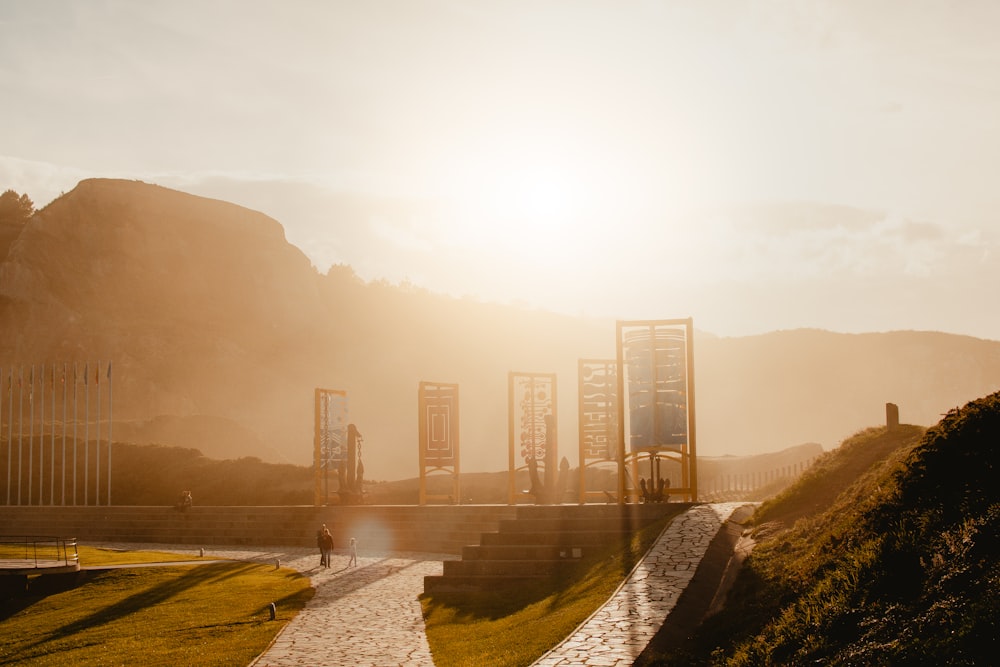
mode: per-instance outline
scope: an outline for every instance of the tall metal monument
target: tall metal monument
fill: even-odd
[[[430,500],[445,500],[452,503],[461,503],[459,452],[459,393],[457,384],[420,382],[418,392],[419,428],[419,504],[424,505]],[[443,474],[451,475],[450,494],[432,494],[427,491],[427,477]]]
[[[328,505],[331,494],[339,490],[339,475],[342,468],[346,467],[348,460],[348,400],[347,391],[316,388],[315,393],[314,473],[315,478],[314,505]],[[331,488],[331,478],[337,481],[338,489]]]
[[[509,460],[508,493],[510,505],[517,501],[516,478],[518,471],[527,470],[531,483],[529,493],[538,502],[550,496],[556,488],[557,470],[556,401],[556,375],[551,373],[529,373],[509,372],[508,377],[508,420]]]
[[[627,499],[642,500],[678,494],[691,501],[697,501],[697,464],[694,391],[693,326],[691,318],[683,319],[644,321],[619,321],[616,326],[617,370],[618,431],[619,460],[623,462],[619,476],[618,498],[620,503]]]
[[[611,472],[607,469],[613,468],[616,480],[620,473],[618,421],[617,380],[617,364],[615,359],[580,359],[578,363],[579,467],[580,472],[578,501],[583,504],[589,500],[607,501],[611,488],[591,488],[595,484],[588,484],[588,475]]]

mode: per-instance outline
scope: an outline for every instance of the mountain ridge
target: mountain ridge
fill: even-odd
[[[376,479],[407,478],[417,474],[416,394],[419,381],[453,382],[461,386],[463,471],[505,469],[507,454],[506,376],[509,371],[556,372],[559,381],[560,455],[576,460],[576,375],[578,358],[614,358],[614,322],[440,296],[416,287],[362,282],[344,265],[320,274],[300,250],[287,242],[280,222],[250,209],[137,181],[91,178],[34,214],[18,235],[0,269],[0,365],[114,360],[115,421],[138,442],[155,442],[166,434],[183,441],[163,443],[196,448],[217,459],[256,456],[268,461],[308,464],[312,460],[313,390],[318,387],[347,390],[352,418],[365,436],[366,471]],[[741,337],[721,337],[696,329],[694,347],[699,455],[756,454],[812,441],[832,447],[859,428],[884,422],[884,403],[898,403],[903,421],[928,424],[952,407],[1000,388],[1000,342],[937,332],[838,333],[804,329]],[[245,434],[238,449],[225,430]],[[165,428],[170,419],[191,428]],[[664,311],[663,318],[687,316]]]

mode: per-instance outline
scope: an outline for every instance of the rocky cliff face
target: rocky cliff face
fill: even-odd
[[[144,421],[159,415],[221,415],[253,424],[271,391],[254,392],[254,385],[270,386],[277,366],[301,366],[300,352],[324,323],[327,311],[320,301],[316,273],[305,255],[285,241],[281,224],[255,211],[138,182],[114,180],[88,180],[37,213],[23,229],[0,267],[0,358],[20,364],[115,361],[115,419]]]

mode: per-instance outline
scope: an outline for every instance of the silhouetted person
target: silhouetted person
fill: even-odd
[[[323,556],[326,568],[331,566],[331,558],[334,547],[334,541],[332,535],[325,525],[322,534],[322,540]]]
[[[179,511],[184,512],[193,505],[193,499],[190,491],[183,491],[175,507]]]
[[[536,503],[544,502],[545,489],[544,485],[540,478],[538,471],[538,464],[536,459],[533,457],[527,460],[527,464],[531,486],[529,494],[535,497]]]

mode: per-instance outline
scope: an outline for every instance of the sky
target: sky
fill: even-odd
[[[645,319],[692,317],[697,329],[728,337],[805,327],[851,332],[935,330],[1000,340],[1000,318],[992,307],[1000,277],[1000,4],[992,1],[879,0],[475,1],[418,0],[380,1],[0,0],[0,189],[27,193],[39,208],[90,176],[136,179],[246,206],[276,218],[320,272],[344,263],[365,280],[385,280],[458,296],[600,318]]]

